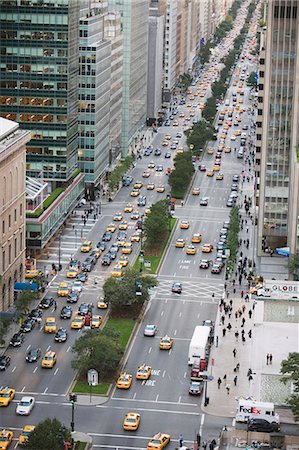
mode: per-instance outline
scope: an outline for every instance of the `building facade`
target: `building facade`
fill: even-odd
[[[257,124],[256,157],[256,166],[258,197],[258,254],[262,255],[265,249],[288,246],[291,254],[297,253],[299,232],[298,217],[299,162],[298,155],[299,133],[299,81],[298,77],[299,69],[299,0],[272,0],[268,5],[266,21],[267,27],[261,38]]]
[[[177,0],[166,0],[165,9],[166,21],[165,25],[164,46],[164,68],[163,91],[163,102],[167,103],[171,101],[171,97],[175,87],[176,81],[177,52]]]
[[[0,244],[1,248],[0,269],[0,280],[1,294],[0,311],[5,311],[13,305],[14,299],[14,282],[23,281],[25,268],[25,187],[26,155],[26,145],[31,136],[30,131],[20,130],[18,124],[0,117],[0,227]]]
[[[132,149],[133,142],[136,135],[141,128],[145,124],[146,118],[147,76],[148,52],[148,34],[149,12],[149,0],[108,0],[108,7],[110,12],[117,11],[121,14],[122,21],[123,41],[123,81],[121,143],[122,156],[126,156]]]
[[[26,166],[27,176],[47,181],[49,194],[61,189],[69,193],[66,212],[71,211],[84,191],[77,192],[75,200],[72,191],[73,181],[78,165],[78,75],[79,53],[79,0],[52,0],[48,2],[37,0],[2,0],[0,4],[1,40],[0,65],[1,69],[0,92],[0,116],[17,121],[22,129],[31,130],[31,140],[27,145]],[[29,225],[27,232],[27,244],[43,242],[44,246],[48,242],[39,238]],[[41,215],[31,211],[30,218],[34,213],[36,217]],[[53,236],[58,229],[52,229]],[[43,235],[51,236],[42,232]]]
[[[156,121],[162,106],[162,92],[163,70],[163,40],[164,32],[165,16],[159,12],[156,4],[152,4],[150,9],[149,24],[149,35],[148,40],[149,44],[148,49],[148,70],[147,93],[147,118],[153,121]]]
[[[104,35],[104,18],[107,13],[107,9],[103,8],[92,8],[80,21],[79,73],[79,99],[78,110],[79,114],[78,118],[79,126],[79,147],[78,154],[79,166],[85,175],[86,191],[86,197],[94,201],[95,195],[94,189],[99,183],[100,179],[104,176],[109,165],[110,139],[110,96],[111,74],[111,41],[106,39]]]

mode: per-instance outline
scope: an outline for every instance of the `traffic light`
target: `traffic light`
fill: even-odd
[[[77,402],[77,395],[75,394],[69,394],[69,401],[73,404]]]

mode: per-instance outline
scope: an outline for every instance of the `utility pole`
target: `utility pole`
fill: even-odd
[[[72,409],[71,424],[71,431],[74,432],[75,427],[74,416],[75,408],[75,404],[77,401],[77,395],[75,394],[69,394],[69,401],[70,401],[72,405]]]

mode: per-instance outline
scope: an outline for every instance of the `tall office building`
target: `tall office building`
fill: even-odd
[[[256,165],[258,196],[258,252],[260,256],[267,247],[275,248],[289,246],[291,254],[297,253],[299,229],[298,219],[299,159],[299,81],[298,77],[299,69],[299,0],[273,0],[268,2],[267,18],[266,19],[267,27],[261,38],[257,124],[256,157]]]
[[[22,129],[31,130],[31,139],[27,146],[26,167],[28,176],[47,181],[49,197],[46,204],[36,205],[37,209],[29,214],[26,233],[27,245],[33,249],[40,249],[46,245],[73,209],[84,190],[83,176],[77,172],[78,162],[78,73],[79,51],[79,0],[0,0],[1,42],[0,65],[1,69],[0,92],[0,116],[18,122]]]
[[[163,92],[163,101],[167,103],[171,101],[171,97],[176,83],[177,50],[177,0],[166,0],[165,11],[166,9],[166,22],[165,26],[164,47],[164,69]]]
[[[1,226],[0,231],[0,246],[1,250],[0,267],[0,290],[1,294],[0,311],[4,311],[13,305],[14,297],[14,282],[23,281],[25,269],[25,176],[26,154],[26,145],[30,138],[30,131],[20,130],[18,124],[0,117],[0,222]]]
[[[123,156],[125,156],[132,150],[134,142],[138,132],[142,127],[146,120],[147,77],[148,51],[148,34],[149,12],[149,0],[108,0],[108,5],[109,11],[117,11],[121,13],[122,19],[123,43],[123,92],[122,123],[121,146]]]

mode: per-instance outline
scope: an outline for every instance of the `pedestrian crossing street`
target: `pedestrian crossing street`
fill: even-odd
[[[87,281],[85,282],[83,286],[84,292],[92,291],[96,292],[100,292],[102,291],[102,287],[106,279],[109,275],[109,273],[102,272],[101,274],[94,274],[90,273],[89,272]],[[55,291],[58,289],[59,283],[62,281],[54,279],[51,283],[49,287],[49,290]],[[71,284],[74,280],[70,279],[66,280]]]

